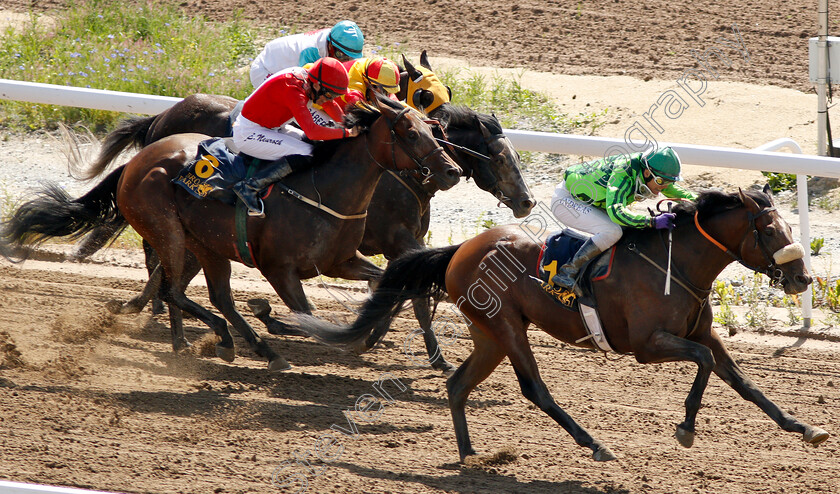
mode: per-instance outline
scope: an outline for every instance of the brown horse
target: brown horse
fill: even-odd
[[[466,178],[473,178],[477,186],[487,191],[512,210],[516,217],[525,217],[536,203],[521,174],[519,156],[503,132],[501,125],[495,116],[476,112],[466,107],[452,105],[447,101],[437,106],[429,116],[445,124],[447,139],[458,147],[444,148],[461,167]],[[430,220],[430,202],[439,188],[434,182],[425,182],[415,174],[400,175],[386,172],[377,186],[371,201],[363,239],[359,249],[366,256],[382,254],[389,260],[409,251],[423,247]],[[102,174],[124,149],[133,145],[141,147],[176,133],[195,132],[215,136],[228,136],[230,131],[230,113],[239,101],[226,96],[199,94],[188,97],[157,116],[131,118],[123,121],[118,128],[106,136],[100,154],[87,169],[75,172],[87,180]],[[454,368],[443,358],[431,327],[429,300],[417,299],[413,303],[432,367],[450,373]],[[112,301],[107,306],[116,313],[138,313],[157,292],[162,272],[153,270],[158,263],[153,250],[146,248],[149,282],[141,294],[124,303]],[[108,227],[96,229],[79,244],[77,257],[86,257],[102,247],[123,224],[115,222]],[[248,303],[271,334],[286,335],[296,334],[270,315],[271,308],[266,300],[256,299]],[[416,79],[423,75],[405,59],[406,70],[401,77],[401,93],[404,100],[409,78]],[[199,271],[200,267],[192,256],[187,257],[184,273],[188,283]],[[418,101],[428,106],[434,96],[429,91],[417,90],[418,94],[408,101]],[[424,50],[420,58],[420,64],[428,70],[432,70]],[[291,305],[291,310],[300,311],[305,308]],[[153,305],[155,313],[163,310],[161,306]],[[372,272],[377,270],[371,265],[367,268]]]
[[[663,295],[664,275],[668,253],[663,232],[651,229],[628,230],[613,251],[603,254],[614,257],[608,277],[592,284],[608,342],[616,352],[633,355],[639,363],[691,361],[699,367],[687,399],[685,420],[677,426],[677,439],[685,448],[693,444],[695,421],[710,374],[714,372],[744,398],[756,404],[785,431],[801,433],[805,441],[815,445],[827,440],[828,432],[800,422],[767,398],[735,363],[712,327],[712,311],[708,298],[714,279],[734,259],[757,271],[767,274],[788,293],[803,292],[812,281],[802,260],[801,247],[792,240],[789,226],[776,211],[767,187],[764,192],[734,193],[704,192],[695,203],[678,204],[673,211],[678,215],[673,233],[672,270],[675,283],[669,296]],[[553,301],[526,272],[536,268],[541,249],[532,232],[517,226],[496,227],[459,245],[415,252],[390,263],[377,289],[363,307],[360,316],[351,326],[337,327],[311,317],[299,317],[298,326],[324,342],[350,346],[361,345],[371,334],[372,328],[394,317],[405,299],[447,293],[467,321],[475,350],[446,382],[460,458],[474,454],[467,429],[465,405],[470,392],[508,356],[519,381],[523,395],[561,425],[579,445],[590,448],[596,461],[615,459],[609,448],[594,438],[555,403],[541,377],[525,331],[531,323],[567,343],[595,349],[578,314]]]
[[[73,201],[54,186],[19,208],[2,228],[3,241],[19,246],[57,235],[80,235],[100,224],[100,219],[119,212],[158,253],[164,273],[165,300],[169,303],[173,348],[177,350],[189,344],[183,336],[181,310],[187,310],[212,328],[221,339],[216,354],[230,362],[234,359],[233,341],[224,320],[185,297],[184,260],[187,251],[193,252],[204,270],[211,301],[259,355],[269,359],[269,370],[287,369],[289,364],[266,344],[236,310],[230,291],[230,260],[239,260],[234,208],[220,201],[198,200],[170,181],[193,158],[198,143],[208,137],[200,134],[177,134],[151,144],[82,197]],[[354,109],[348,117],[348,125],[360,124],[368,129],[357,138],[326,142],[316,148],[312,169],[291,175],[284,183],[305,197],[323,198],[323,206],[352,217],[343,219],[315,208],[287,194],[271,193],[265,200],[266,218],[248,217],[247,238],[254,263],[286,304],[310,311],[300,280],[322,274],[350,279],[372,279],[367,262],[357,251],[364,229],[364,216],[379,177],[387,169],[422,169],[444,190],[458,183],[461,171],[437,143],[430,129],[418,113],[381,97],[377,101],[379,112],[364,108]]]

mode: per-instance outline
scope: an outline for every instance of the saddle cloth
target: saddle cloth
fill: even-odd
[[[570,260],[585,241],[587,237],[573,230],[567,229],[547,237],[537,264],[537,277],[531,277],[546,294],[565,309],[580,313],[583,322],[589,334],[585,339],[591,338],[600,350],[606,352],[613,352],[603,330],[592,290],[592,282],[604,279],[610,274],[615,247],[597,257],[581,268],[577,279],[580,296],[573,292],[553,285],[551,278],[561,266]]]
[[[172,181],[185,189],[195,197],[201,199],[211,195],[213,199],[217,199],[230,204],[234,204],[236,197],[230,189],[232,185],[246,178],[248,166],[242,156],[232,153],[226,146],[223,138],[212,138],[199,143],[196,157],[186,165]]]

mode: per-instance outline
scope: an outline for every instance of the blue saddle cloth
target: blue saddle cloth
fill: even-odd
[[[556,273],[559,268],[571,259],[587,239],[587,237],[573,230],[565,229],[548,237],[545,241],[539,263],[538,270],[539,277],[545,282],[549,282],[552,275]]]
[[[201,199],[213,193],[213,198],[222,200],[231,204],[235,203],[235,195],[229,190],[230,186],[246,178],[248,167],[241,156],[233,153],[225,146],[223,139],[219,138],[212,138],[199,143],[196,157],[186,165],[172,181],[185,189],[195,197]]]
[[[551,279],[561,266],[569,261],[589,237],[570,229],[566,229],[548,237],[544,244],[537,268],[538,277],[531,277],[545,293],[568,309],[575,311],[579,311],[579,303],[584,303],[592,308],[596,306],[592,291],[592,284],[593,278],[604,278],[609,271],[610,256],[602,254],[582,267],[578,275],[578,287],[581,293],[580,297],[573,292],[553,285]]]

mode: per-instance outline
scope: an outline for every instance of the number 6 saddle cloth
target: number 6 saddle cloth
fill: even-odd
[[[542,247],[542,251],[536,267],[538,277],[530,276],[549,297],[566,309],[580,313],[589,334],[585,339],[591,338],[600,350],[606,352],[613,352],[602,328],[594,296],[592,292],[592,283],[605,279],[610,275],[615,251],[615,246],[601,254],[580,269],[577,279],[577,293],[553,285],[551,279],[561,266],[571,259],[588,237],[572,229],[566,229],[548,237]]]
[[[246,178],[248,165],[241,155],[232,153],[225,144],[225,140],[221,138],[213,138],[199,142],[197,156],[186,165],[172,181],[185,189],[195,197],[201,199],[210,197],[234,205],[237,196],[229,189],[232,185]]]

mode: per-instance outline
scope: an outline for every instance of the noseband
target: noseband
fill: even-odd
[[[785,276],[775,260],[783,257],[786,261],[781,264],[802,258],[802,251],[790,255],[789,245],[772,253],[763,241],[756,223],[757,219],[776,210],[776,207],[768,207],[754,214],[748,210],[749,229],[744,234],[738,244],[738,253],[732,251],[716,240],[700,226],[697,212],[695,212],[694,219],[695,226],[704,237],[736,261],[751,270],[769,276],[771,286],[780,286]],[[744,244],[751,232],[754,236],[755,245],[760,249],[764,258],[765,264],[760,266],[754,266],[745,262],[742,255]]]

